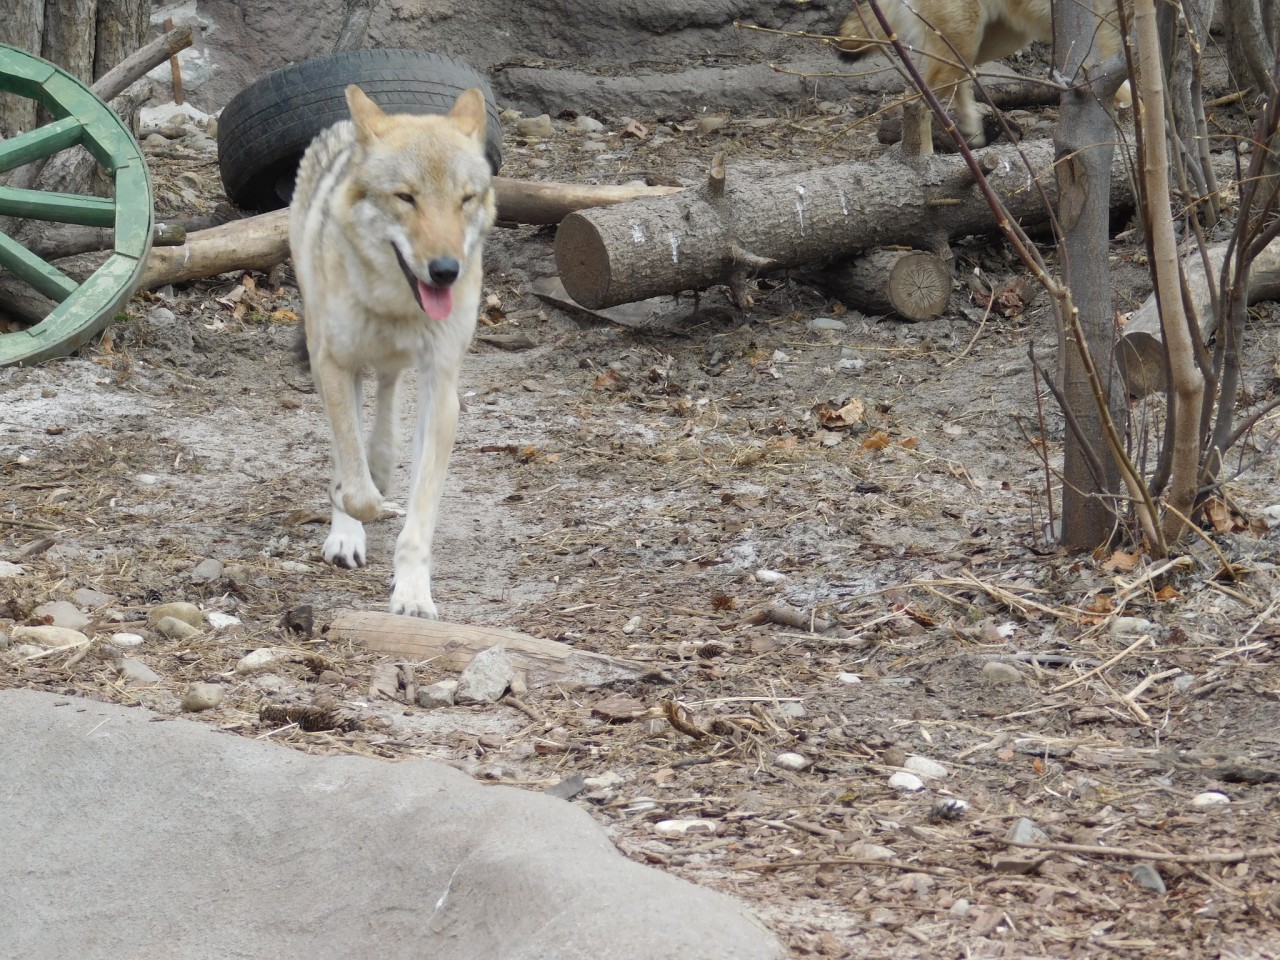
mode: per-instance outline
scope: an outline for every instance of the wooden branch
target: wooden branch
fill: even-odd
[[[373,651],[416,662],[430,661],[433,666],[460,672],[475,655],[491,647],[503,646],[519,669],[528,671],[531,684],[536,686],[573,680],[593,685],[621,678],[635,678],[647,671],[644,665],[574,648],[566,644],[500,628],[421,619],[379,612],[343,611],[331,623],[327,636],[331,641],[356,643]]]
[[[524,181],[496,176],[494,182],[497,196],[498,220],[534,225],[551,225],[560,223],[570,213],[587,208],[610,205],[648,197],[657,197],[680,193],[681,187],[637,185],[601,185]]]
[[[93,92],[104,101],[110,101],[152,69],[193,43],[193,30],[189,24],[169,31],[145,45],[99,78],[92,86]]]
[[[736,268],[734,248],[774,261],[778,268],[813,267],[875,247],[902,246],[941,250],[948,238],[998,229],[985,198],[973,190],[955,191],[949,185],[959,177],[964,159],[950,156],[920,157],[908,164],[893,150],[876,160],[796,172],[727,176],[724,201],[714,204],[695,191],[570,213],[561,224],[554,244],[559,274],[570,296],[585,307],[595,309],[727,282]],[[1027,227],[1048,220],[1039,192],[1016,149],[1004,145],[984,152],[997,158],[988,180],[1015,219]],[[1053,203],[1057,193],[1052,142],[1038,141],[1020,147]],[[1118,206],[1131,198],[1124,159],[1119,153],[1112,168],[1111,203]]]
[[[1122,332],[1117,357],[1129,394],[1134,397],[1142,397],[1166,389],[1166,376],[1162,328],[1154,293],[1130,317]],[[1211,246],[1208,251],[1211,274],[1206,278],[1203,259],[1198,251],[1184,257],[1183,264],[1191,300],[1199,319],[1202,340],[1207,341],[1216,330],[1218,319],[1211,310],[1210,286],[1218,283],[1227,243]],[[1255,260],[1250,271],[1248,296],[1249,304],[1280,298],[1280,238],[1269,244]]]

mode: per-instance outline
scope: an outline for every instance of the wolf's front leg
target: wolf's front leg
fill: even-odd
[[[361,436],[359,404],[362,378],[360,372],[342,368],[326,357],[313,357],[313,378],[327,414],[331,432],[334,472],[329,492],[335,512],[343,512],[359,521],[370,521],[380,514],[382,498],[371,477]]]
[[[419,371],[419,416],[414,438],[412,479],[405,525],[397,541],[391,609],[392,613],[436,619],[437,611],[431,593],[432,544],[446,472],[455,437],[459,408],[455,378],[425,369]]]

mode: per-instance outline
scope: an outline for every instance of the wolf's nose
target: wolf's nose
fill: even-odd
[[[460,265],[457,259],[452,257],[442,257],[432,260],[428,265],[428,271],[431,282],[438,286],[447,286],[452,284],[457,278],[460,272]]]

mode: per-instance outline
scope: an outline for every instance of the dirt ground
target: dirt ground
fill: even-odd
[[[667,299],[635,326],[565,311],[534,296],[533,283],[554,273],[551,230],[501,226],[492,238],[481,332],[462,377],[465,404],[437,542],[436,597],[445,620],[503,627],[642,662],[651,672],[626,684],[530,689],[519,701],[431,710],[369,694],[376,655],[324,633],[339,610],[385,610],[398,518],[371,525],[369,567],[331,570],[319,555],[326,528],[327,436],[320,404],[292,354],[300,303],[289,272],[237,274],[138,296],[106,336],[74,358],[0,373],[0,632],[38,621],[38,604],[73,598],[91,615],[92,648],[40,656],[0,649],[0,684],[139,705],[173,716],[190,681],[224,686],[223,703],[195,719],[309,752],[440,759],[484,779],[542,791],[578,775],[590,778],[572,800],[591,812],[628,856],[742,899],[801,957],[1280,957],[1280,767],[1276,529],[1213,530],[1187,544],[1184,564],[1144,578],[1157,564],[1062,555],[1046,539],[1045,462],[1058,456],[1063,422],[1032,378],[1027,346],[1051,357],[1055,338],[1043,296],[1009,317],[974,303],[968,276],[998,285],[1021,272],[1001,244],[976,240],[957,248],[960,279],[945,317],[917,325],[862,315],[826,298],[800,273],[760,280],[751,312],[734,309],[720,289]],[[707,134],[691,116],[639,116],[648,139],[624,136],[625,117],[602,114],[603,132],[580,133],[567,117],[552,140],[524,142],[507,126],[505,176],[617,183],[647,174],[699,180],[717,150],[733,164],[768,160],[807,167],[876,153],[873,124],[852,125],[871,103],[800,103],[778,116],[738,116]],[[150,149],[162,217],[208,212],[220,199],[215,158],[194,134]],[[1245,519],[1276,503],[1275,413],[1254,429],[1228,493]],[[1257,307],[1248,329],[1248,404],[1274,396],[1278,309]],[[238,620],[187,640],[168,640],[145,625],[151,606],[180,599]],[[351,729],[308,732],[260,718],[264,705],[337,703]],[[1130,310],[1147,294],[1132,239],[1114,243],[1118,309]],[[281,653],[273,668],[245,678],[232,670],[243,655],[265,646]],[[913,758],[941,763],[916,791],[889,783]],[[665,837],[655,823],[704,818],[715,832]],[[121,656],[146,665],[159,681],[128,682],[116,665]],[[704,732],[700,740],[671,726],[661,704]],[[1133,407],[1148,436],[1161,411],[1154,403]],[[310,607],[311,636],[283,624]],[[125,651],[111,637],[122,630],[144,638]],[[449,675],[421,662],[419,685]],[[1043,848],[1010,847],[1010,830]],[[860,402],[863,419],[830,415]]]

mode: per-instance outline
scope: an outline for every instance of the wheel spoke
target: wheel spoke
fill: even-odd
[[[0,186],[0,215],[55,222],[104,227],[113,225],[115,221],[115,204],[112,199],[93,196],[67,194],[35,190],[19,189]]]
[[[0,143],[0,173],[10,170],[80,143],[83,136],[84,125],[75,117],[67,117]]]

